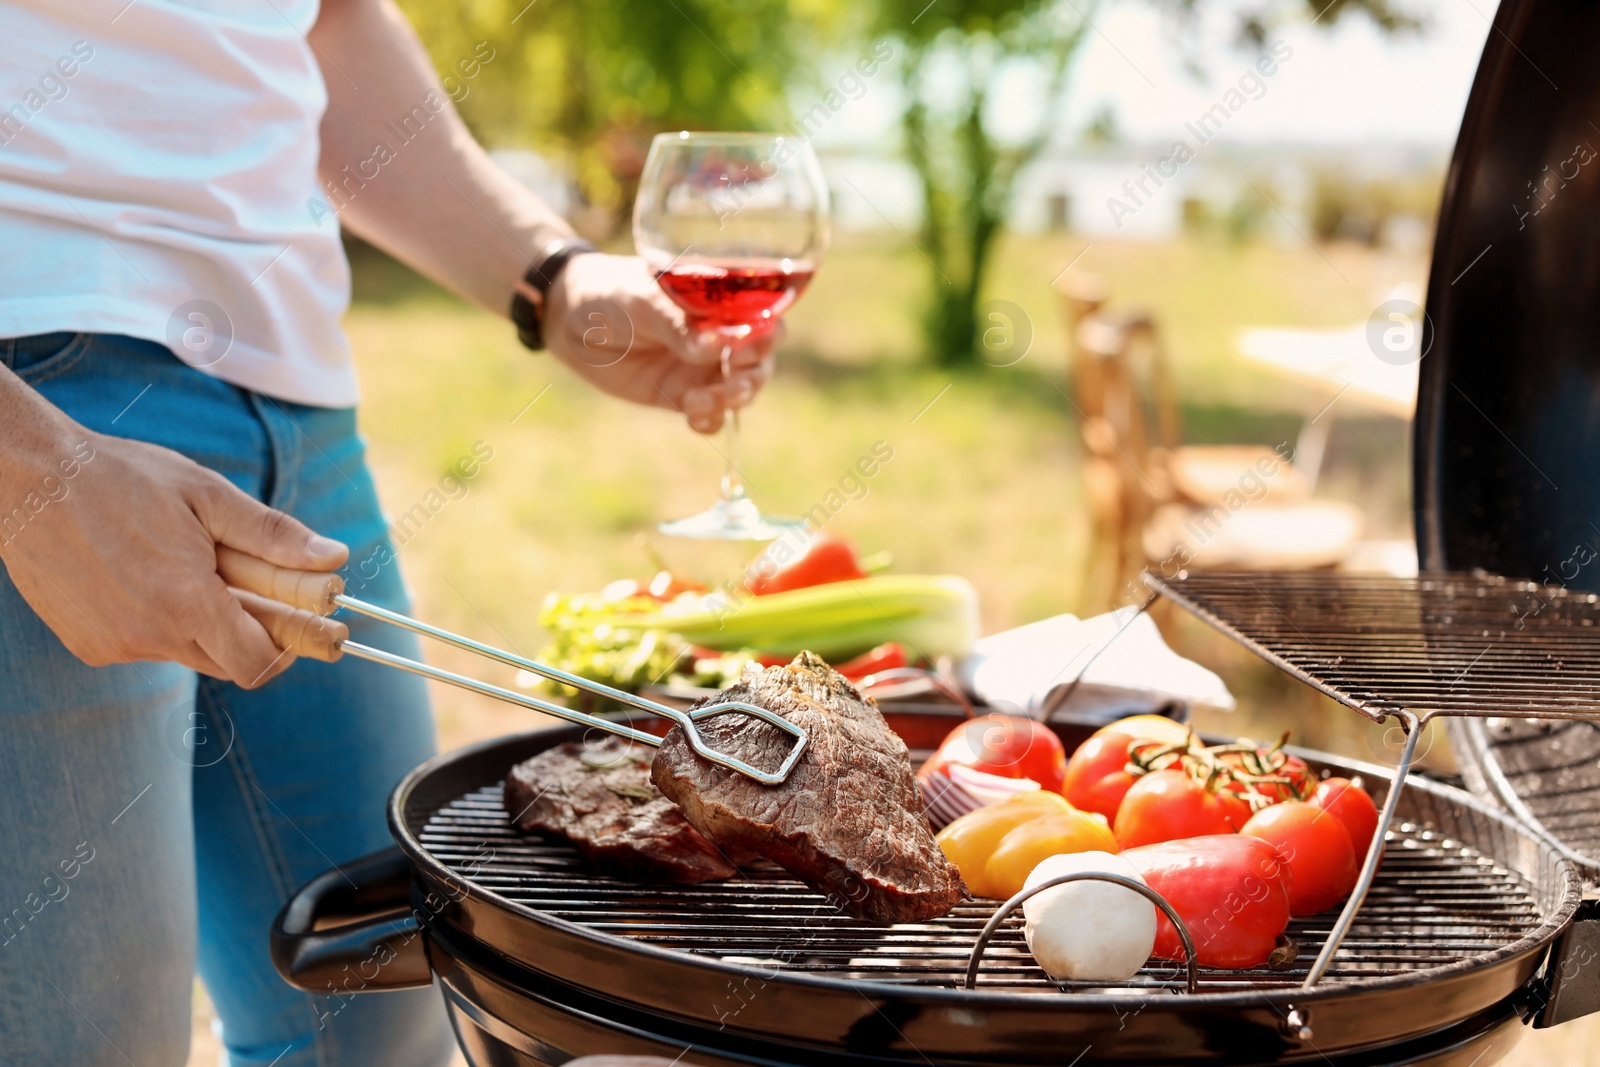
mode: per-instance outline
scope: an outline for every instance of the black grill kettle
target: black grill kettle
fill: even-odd
[[[1447,178],[1428,288],[1418,404],[1414,426],[1414,519],[1423,571],[1480,571],[1588,592],[1600,591],[1600,61],[1600,4],[1578,0],[1504,0],[1488,37]],[[1494,799],[1579,864],[1591,891],[1600,880],[1600,726],[1587,722],[1555,723],[1510,719],[1448,719],[1451,742],[1470,788]],[[1570,968],[1572,980],[1556,978],[1543,1023],[1559,1022],[1600,998],[1591,966]],[[1600,924],[1588,904],[1567,936],[1567,952],[1592,959],[1600,945]]]

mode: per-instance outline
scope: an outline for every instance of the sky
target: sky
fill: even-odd
[[[1453,144],[1494,9],[1491,0],[1409,0],[1410,9],[1426,13],[1430,24],[1422,36],[1385,37],[1363,18],[1348,16],[1329,31],[1300,21],[1272,35],[1292,49],[1258,100],[1252,99],[1225,131],[1224,138],[1258,142],[1287,140],[1337,144],[1367,141],[1398,141],[1446,145]],[[1160,17],[1147,3],[1113,0],[1094,21],[1096,29],[1079,60],[1067,115],[1069,125],[1080,126],[1101,107],[1109,104],[1125,137],[1132,140],[1161,139],[1210,107],[1249,67],[1254,58],[1229,47],[1227,20],[1213,19],[1196,54],[1212,76],[1201,84],[1184,72],[1180,50]]]
[[[1241,144],[1284,142],[1342,145],[1370,142],[1399,142],[1448,148],[1454,139],[1494,11],[1493,0],[1403,0],[1429,21],[1423,34],[1386,37],[1361,16],[1349,16],[1330,29],[1314,26],[1305,17],[1272,35],[1291,51],[1261,92],[1229,122],[1221,138]],[[1250,69],[1256,57],[1233,47],[1229,0],[1218,0],[1187,48],[1179,43],[1174,25],[1145,0],[1105,0],[1093,14],[1093,30],[1076,60],[1062,128],[1075,134],[1108,107],[1125,141],[1165,142],[1182,133],[1184,123],[1207,110]],[[893,128],[899,105],[891,86],[876,86],[836,115],[819,140],[819,146],[875,144]],[[1037,76],[1025,66],[1011,71],[994,90],[994,114],[1022,129],[1037,121]],[[1196,59],[1207,77],[1198,80],[1186,67],[1186,56]]]

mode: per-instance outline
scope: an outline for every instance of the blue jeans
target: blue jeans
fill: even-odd
[[[89,668],[71,656],[0,573],[0,1064],[181,1067],[187,1055],[196,967],[216,1006],[232,1065],[436,1067],[450,1059],[452,1042],[439,995],[430,989],[331,1000],[298,992],[279,979],[267,956],[269,926],[288,893],[319,872],[389,844],[384,811],[387,794],[401,775],[433,753],[435,737],[421,680],[363,661],[299,662],[266,686],[250,692],[166,662]],[[246,492],[349,544],[352,560],[365,560],[389,542],[351,410],[299,406],[243,391],[189,368],[158,344],[118,336],[53,334],[0,341],[0,358],[40,393],[90,429],[167,446],[224,475]],[[415,657],[415,638],[358,617],[347,620],[356,639]],[[362,597],[405,611],[406,591],[392,562],[362,587]],[[71,507],[72,484],[63,496],[44,506]]]

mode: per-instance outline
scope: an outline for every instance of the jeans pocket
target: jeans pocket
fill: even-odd
[[[0,359],[25,382],[33,383],[62,372],[78,361],[89,348],[93,335],[86,333],[55,332],[8,339],[0,342]]]

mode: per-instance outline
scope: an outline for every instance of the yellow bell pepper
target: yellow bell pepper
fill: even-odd
[[[1056,814],[1049,814],[1019,824],[1004,836],[986,862],[982,881],[985,891],[981,895],[1007,899],[1022,890],[1028,876],[1043,860],[1056,855],[1095,851],[1115,854],[1119,851],[1114,834],[1106,827],[1104,819],[1074,809]]]
[[[991,896],[984,875],[988,860],[1009,833],[1023,824],[1046,816],[1068,814],[1074,810],[1060,794],[1044,790],[1023,793],[1002,802],[980,808],[958,818],[938,833],[937,840],[948,859],[955,864],[972,893],[981,896]]]

